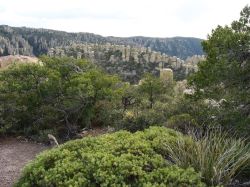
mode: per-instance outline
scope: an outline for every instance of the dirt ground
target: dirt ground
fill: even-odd
[[[40,144],[35,143],[26,141],[23,140],[25,139],[9,138],[0,138],[0,187],[9,187],[13,186],[13,185],[20,175],[23,168],[28,162],[35,158],[36,155],[46,149],[52,148],[50,147],[52,146],[47,146]],[[78,135],[80,137],[93,136],[97,136],[103,134],[104,134],[112,130],[113,129],[105,128],[96,128],[92,130],[84,131]]]
[[[0,186],[3,187],[11,187],[18,178],[20,175],[22,168],[30,161],[39,153],[47,148],[47,147],[43,145],[25,141],[23,141],[13,138],[9,138],[5,139],[0,139]]]

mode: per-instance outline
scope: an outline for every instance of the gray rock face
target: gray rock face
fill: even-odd
[[[59,56],[71,56],[77,58],[86,58],[107,70],[108,72],[118,74],[123,76],[126,81],[134,78],[136,82],[141,77],[144,72],[150,72],[155,74],[159,74],[159,70],[165,68],[170,68],[174,70],[174,74],[183,74],[182,77],[184,77],[188,74],[197,70],[197,65],[199,61],[204,59],[204,56],[199,56],[189,57],[185,62],[179,58],[166,55],[166,54],[154,51],[150,48],[139,47],[120,45],[115,45],[110,43],[102,44],[98,44],[86,43],[84,44],[74,44],[70,46],[51,48],[49,49],[47,54],[52,57]]]

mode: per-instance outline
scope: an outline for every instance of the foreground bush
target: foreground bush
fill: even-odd
[[[44,187],[49,186],[136,186],[134,187],[143,186],[205,186],[201,181],[200,175],[191,168],[183,169],[169,163],[164,157],[164,144],[172,145],[179,139],[189,139],[172,130],[161,127],[152,127],[143,132],[139,132],[132,134],[126,131],[122,131],[112,134],[105,135],[98,137],[90,137],[79,140],[69,142],[55,149],[45,152],[40,155],[30,164],[26,167],[21,178],[15,186],[23,186],[27,187],[32,186],[40,186]]]
[[[210,185],[227,185],[231,183],[239,174],[248,176],[248,181],[250,174],[249,170],[250,166],[250,144],[247,144],[243,139],[239,139],[229,138],[227,135],[216,132],[212,132],[205,135],[199,139],[194,138],[194,141],[189,141],[188,143],[183,139],[179,139],[176,144],[171,144],[173,145],[166,144],[167,152],[173,163],[177,164],[179,167],[186,168],[193,167],[195,170],[200,172],[204,181]]]

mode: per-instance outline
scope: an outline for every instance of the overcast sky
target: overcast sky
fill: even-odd
[[[99,34],[106,36],[142,36],[163,37],[184,36],[197,37],[205,39],[212,29],[219,25],[229,24],[234,20],[238,20],[240,11],[250,0],[121,0],[33,0],[0,0],[0,24],[6,24],[12,26],[22,26],[40,28],[46,28],[74,32],[89,32]]]

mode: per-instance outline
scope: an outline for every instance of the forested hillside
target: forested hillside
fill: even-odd
[[[98,35],[90,33],[69,33],[61,31],[50,30],[46,29],[38,29],[22,27],[12,27],[5,25],[0,25],[0,56],[13,55],[17,54],[24,55],[33,55],[37,56],[39,55],[46,54],[50,48],[59,47],[63,47],[68,46],[73,44],[94,43],[102,44],[107,43],[124,45],[128,45],[140,47],[150,47],[152,50],[164,53],[170,56],[176,56],[182,59],[185,59],[189,56],[198,55],[202,55],[203,53],[201,45],[201,39],[195,38],[182,37],[166,38],[160,38],[140,37],[142,36],[125,38],[117,37],[105,37]]]

